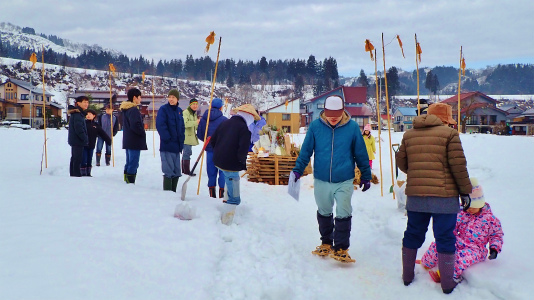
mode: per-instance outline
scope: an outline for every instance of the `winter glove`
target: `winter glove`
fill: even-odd
[[[491,260],[496,259],[498,254],[497,250],[496,250],[492,248],[490,250],[490,254],[488,258]]]
[[[300,179],[301,175],[300,173],[293,171],[293,173],[295,177],[295,182],[296,182]]]
[[[469,195],[470,194],[462,194],[460,195],[461,205],[462,207],[464,212],[468,210],[466,209],[469,209],[471,204],[471,199]]]
[[[363,178],[360,182],[360,188],[362,188],[362,192],[363,192],[367,191],[370,187],[371,185],[370,180],[363,180]]]

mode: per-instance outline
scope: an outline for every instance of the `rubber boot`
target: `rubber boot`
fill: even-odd
[[[173,177],[172,180],[172,185],[171,190],[174,192],[176,192],[178,183],[179,181],[179,177]]]
[[[327,216],[323,216],[317,212],[317,219],[319,227],[319,232],[320,232],[322,244],[334,245],[333,244],[334,221],[333,215]]]
[[[97,152],[96,155],[96,166],[100,166],[101,155],[102,154]]]
[[[166,191],[171,191],[172,189],[172,178],[164,176],[163,177],[163,190]]]
[[[219,198],[224,198],[224,188],[219,188]]]
[[[126,177],[126,183],[129,184],[135,184],[136,178],[136,174],[127,174],[125,175]]]
[[[441,285],[443,293],[449,294],[453,291],[457,284],[453,277],[454,273],[455,255],[454,253],[438,253],[438,267],[440,275],[441,281]]]
[[[403,272],[402,276],[405,287],[406,286],[410,285],[414,279],[414,271],[417,253],[417,249],[413,249],[404,247],[402,247],[402,258]]]
[[[80,171],[82,177],[87,176],[86,173],[86,167],[82,167],[81,166]]]
[[[184,175],[185,174],[189,175],[193,177],[197,175],[193,173],[192,173],[190,169],[190,160],[183,160],[182,163],[184,171]]]
[[[185,161],[183,160],[181,160],[181,166],[182,174],[189,175],[189,172],[186,170],[185,165]]]
[[[213,198],[216,198],[216,195],[215,186],[211,187],[209,187],[209,196]]]
[[[110,166],[111,156],[110,154],[106,154],[105,157],[106,166]]]
[[[127,184],[128,183],[127,178],[127,174],[125,170],[124,173],[124,180]]]
[[[91,173],[92,167],[87,167],[86,170],[86,175],[84,176],[92,177]]]

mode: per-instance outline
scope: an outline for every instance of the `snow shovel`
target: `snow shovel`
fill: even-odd
[[[194,174],[193,173],[197,165],[200,160],[205,149],[209,143],[211,138],[211,136],[208,136],[198,157],[189,174]],[[187,184],[190,179],[193,176],[189,175],[187,179],[185,181],[182,186],[181,193],[181,200],[184,201],[185,199],[187,188]]]
[[[392,144],[392,148],[395,153],[395,154],[399,151],[400,145],[401,144]],[[399,178],[398,177],[398,167],[396,161],[395,164],[396,174],[395,179]],[[395,184],[395,182],[394,181],[390,187],[390,193],[393,193],[393,184]]]

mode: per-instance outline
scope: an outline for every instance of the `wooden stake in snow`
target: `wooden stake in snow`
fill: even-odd
[[[44,53],[44,45],[42,45],[42,78],[43,88],[42,86],[43,92],[42,100],[43,102],[43,115],[44,135],[44,143],[45,163],[45,168],[47,168],[47,135],[46,128],[47,130],[46,123],[46,101],[45,80],[45,74]]]
[[[465,60],[463,56],[463,50],[461,45],[460,52],[460,65],[459,72],[458,91],[458,95],[457,116],[457,126],[458,132],[461,132],[461,100],[460,102],[461,96],[461,80],[462,72],[464,76],[465,74],[465,70],[466,66],[465,64]]]
[[[109,104],[112,111],[110,118],[110,127],[111,137],[112,157],[112,164],[113,168],[115,166],[114,161],[114,145],[113,140],[114,142],[113,127],[113,111],[112,92],[112,82],[113,74],[114,76],[116,70],[113,64],[109,63],[109,74],[110,94],[110,104]]]
[[[395,184],[393,169],[392,147],[391,136],[390,112],[389,102],[388,91],[387,78],[387,74],[385,60],[385,52],[384,39],[384,35],[382,32],[382,39],[383,59],[384,73],[385,89],[386,103],[388,124],[389,142],[391,171],[392,184]],[[393,193],[393,199],[395,199],[395,194],[393,190],[392,195]]]
[[[419,117],[420,113],[420,90],[419,71],[418,62],[422,61],[421,60],[421,55],[422,51],[421,50],[420,45],[417,40],[417,35],[415,34],[416,51],[416,55],[415,59],[416,63],[417,83],[417,114]]]

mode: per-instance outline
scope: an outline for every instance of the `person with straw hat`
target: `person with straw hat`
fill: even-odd
[[[236,207],[241,203],[240,192],[240,180],[239,171],[246,170],[246,161],[251,138],[251,124],[256,120],[261,120],[253,105],[249,104],[245,104],[233,109],[235,115],[222,123],[211,137],[210,143],[213,148],[213,161],[216,167],[223,172],[225,180],[227,200],[223,203],[223,211],[221,217],[222,223],[228,225],[232,223]]]

